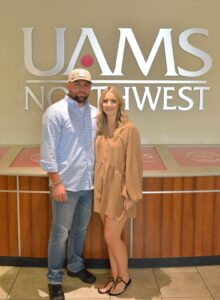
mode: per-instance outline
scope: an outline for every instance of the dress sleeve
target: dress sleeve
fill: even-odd
[[[126,153],[125,176],[125,183],[123,187],[122,194],[122,196],[126,199],[130,199],[134,201],[138,201],[138,200],[142,199],[142,187],[143,167],[142,154],[141,149],[140,136],[138,131],[136,127],[133,126],[129,128],[128,133],[127,149]]]

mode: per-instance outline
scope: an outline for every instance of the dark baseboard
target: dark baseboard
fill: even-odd
[[[133,259],[129,259],[129,268],[148,268],[171,267],[176,267],[193,266],[212,265],[216,265],[220,264],[220,255],[216,256],[212,256],[190,257],[166,258],[151,258]],[[8,266],[31,267],[47,267],[47,258],[36,258],[22,257],[18,257],[0,256],[0,266]],[[108,259],[86,259],[86,268],[109,268],[109,263]]]

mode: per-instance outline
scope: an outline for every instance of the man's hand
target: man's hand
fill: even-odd
[[[61,182],[53,185],[52,184],[52,188],[53,198],[54,200],[60,202],[66,202],[67,200],[67,193],[64,185]]]

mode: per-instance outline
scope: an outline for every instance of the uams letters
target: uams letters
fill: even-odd
[[[181,65],[176,65],[172,39],[172,28],[164,28],[160,29],[146,60],[139,46],[133,31],[131,28],[118,28],[119,32],[119,36],[114,70],[111,70],[106,59],[99,41],[93,29],[91,28],[82,28],[80,37],[67,64],[67,60],[65,57],[65,34],[66,28],[55,28],[56,40],[56,63],[50,70],[40,70],[35,64],[33,60],[33,34],[34,28],[27,27],[23,28],[24,38],[24,61],[26,69],[32,74],[38,76],[52,76],[60,74],[64,75],[68,75],[70,71],[74,68],[76,64],[85,42],[89,42],[96,58],[96,60],[100,67],[100,76],[124,76],[123,70],[123,62],[126,46],[129,45],[139,68],[143,75],[147,76],[150,70],[156,56],[161,45],[163,45],[165,61],[166,63],[166,71],[162,74],[158,75],[171,76],[198,77],[207,73],[210,69],[212,65],[212,59],[210,55],[201,49],[196,47],[190,43],[189,38],[193,35],[200,35],[203,37],[208,37],[208,30],[203,28],[191,28],[183,31],[179,36],[179,45],[185,52],[198,58],[202,61],[202,66],[197,70],[184,69]],[[128,79],[130,74],[125,74]],[[49,48],[53,48],[51,44]],[[63,68],[67,65],[66,69]]]

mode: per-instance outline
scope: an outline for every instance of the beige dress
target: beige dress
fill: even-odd
[[[129,122],[121,128],[116,129],[112,138],[106,138],[102,136],[97,137],[95,146],[96,150],[95,178],[94,183],[94,211],[100,213],[102,219],[105,215],[111,218],[119,219],[125,212],[123,203],[125,199],[130,199],[136,202],[142,198],[142,158],[139,133],[135,126]],[[127,211],[128,217],[135,217],[136,211],[136,203]]]

